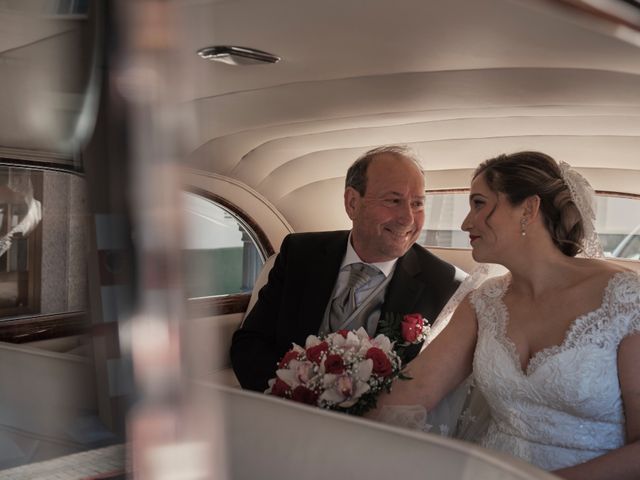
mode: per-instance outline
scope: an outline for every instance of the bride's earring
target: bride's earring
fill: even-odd
[[[520,223],[521,229],[521,236],[526,236],[526,219],[524,218],[522,218]]]

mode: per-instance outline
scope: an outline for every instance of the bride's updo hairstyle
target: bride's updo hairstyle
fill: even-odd
[[[482,173],[491,191],[503,193],[512,205],[519,205],[527,198],[533,195],[539,196],[541,200],[540,207],[545,225],[555,245],[567,256],[574,256],[580,252],[585,233],[582,217],[572,198],[569,188],[563,179],[557,162],[549,156],[539,152],[525,151],[506,155],[506,154],[484,161],[474,172],[474,179]]]

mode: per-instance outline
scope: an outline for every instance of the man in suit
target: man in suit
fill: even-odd
[[[352,222],[352,231],[342,231],[290,234],[284,239],[267,283],[261,290],[257,302],[233,337],[231,349],[231,358],[234,370],[243,388],[264,391],[270,378],[274,377],[278,362],[293,342],[303,346],[308,335],[363,326],[373,336],[381,318],[387,313],[398,314],[421,313],[429,322],[433,322],[464,276],[460,270],[436,257],[415,243],[422,229],[424,221],[424,177],[418,161],[403,147],[387,146],[371,150],[359,158],[348,170],[345,183],[344,202],[346,211]],[[355,303],[363,303],[364,311],[351,320],[337,319],[333,304],[347,290],[351,269],[364,263],[374,273],[365,278],[365,284],[355,289]],[[419,345],[405,355],[410,359],[418,353]]]

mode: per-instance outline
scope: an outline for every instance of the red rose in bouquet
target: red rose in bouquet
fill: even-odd
[[[288,384],[281,380],[278,377],[271,388],[271,394],[276,396],[285,397],[292,395]]]
[[[294,350],[289,350],[281,360],[278,365],[279,368],[286,368],[291,360],[295,360],[299,359],[300,354],[299,352]]]
[[[341,356],[337,354],[331,354],[326,357],[324,364],[326,373],[336,374],[340,374],[344,372],[345,368],[344,362]]]
[[[383,377],[387,377],[393,373],[393,366],[391,362],[385,353],[381,349],[376,347],[372,347],[366,352],[365,358],[373,360],[373,372]]]
[[[318,393],[304,386],[299,385],[292,391],[291,398],[293,400],[302,403],[313,405],[316,403],[318,397]]]
[[[319,363],[322,357],[328,350],[329,346],[327,342],[322,342],[318,344],[310,347],[306,349],[306,353],[307,359],[315,363]]]

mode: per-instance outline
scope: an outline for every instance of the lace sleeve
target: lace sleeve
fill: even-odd
[[[429,412],[423,405],[385,405],[375,419],[382,422],[396,426],[429,433],[439,434],[445,436],[453,436],[456,432],[462,410],[467,400],[470,382],[468,379],[449,394],[433,409]]]
[[[427,425],[427,412],[426,408],[420,405],[393,405],[382,407],[381,411],[375,419],[384,423],[414,430],[426,431]]]
[[[612,323],[620,329],[622,329],[620,337],[623,338],[628,335],[636,334],[640,333],[640,275],[634,272],[629,272],[621,275],[612,292],[613,294],[611,299],[610,312],[611,317],[619,319]],[[619,320],[626,320],[624,323]]]

